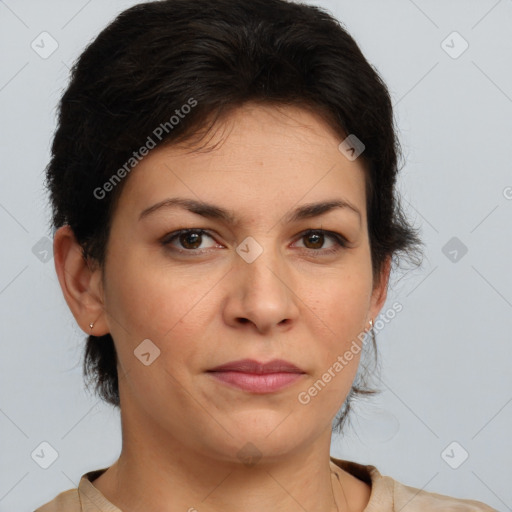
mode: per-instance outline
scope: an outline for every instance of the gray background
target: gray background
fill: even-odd
[[[382,364],[381,396],[359,406],[344,437],[333,436],[332,455],[376,466],[381,472],[407,484],[430,491],[481,500],[501,511],[512,510],[512,375],[510,371],[512,318],[511,236],[512,202],[512,1],[324,0],[312,3],[326,7],[342,21],[390,87],[405,159],[399,186],[407,212],[421,231],[427,247],[423,268],[395,275],[384,312],[397,300],[404,309],[377,334]],[[84,47],[119,11],[137,2],[116,0],[28,1],[0,0],[0,93],[1,117],[0,228],[2,233],[0,279],[0,334],[2,353],[0,360],[0,511],[31,510],[77,484],[82,473],[112,464],[121,448],[119,414],[85,391],[80,366],[85,335],[75,324],[60,291],[51,254],[45,252],[51,236],[48,205],[42,183],[55,121],[56,105],[66,83],[70,66]],[[46,460],[38,459],[42,441],[50,444],[59,456],[46,470],[39,466],[50,463],[51,450],[42,445]],[[46,30],[59,46],[47,59],[39,55],[52,49],[49,36],[38,36]],[[470,455],[461,465],[465,451]]]

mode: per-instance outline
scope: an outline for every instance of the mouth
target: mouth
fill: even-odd
[[[273,360],[267,363],[263,363],[253,360],[245,359],[224,364],[211,369],[206,372],[218,381],[226,385],[240,389],[248,392],[260,394],[271,393],[287,388],[304,376],[305,372],[288,361],[280,360]]]

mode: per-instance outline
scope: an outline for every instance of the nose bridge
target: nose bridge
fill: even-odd
[[[286,280],[286,267],[282,259],[279,248],[274,243],[271,236],[264,237],[258,236],[259,243],[255,238],[247,237],[237,248],[237,252],[239,256],[236,272],[238,281],[253,292],[277,293],[281,296],[282,288],[286,288],[283,282]]]

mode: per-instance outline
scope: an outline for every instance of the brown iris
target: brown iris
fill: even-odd
[[[187,233],[183,233],[179,236],[179,240],[183,247],[190,249],[197,249],[201,245],[202,237],[202,233],[191,232]]]
[[[317,249],[322,247],[322,246],[324,242],[324,235],[321,233],[316,233],[314,232],[307,235],[304,235],[305,240],[313,240],[313,243],[314,247],[307,247],[310,248]],[[307,246],[307,243],[304,244]]]

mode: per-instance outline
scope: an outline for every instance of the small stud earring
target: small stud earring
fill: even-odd
[[[94,323],[90,323],[89,326],[92,331],[94,324]]]
[[[376,340],[375,336],[374,325],[373,319],[372,318],[369,322],[370,326],[369,332],[372,340],[375,345]]]

